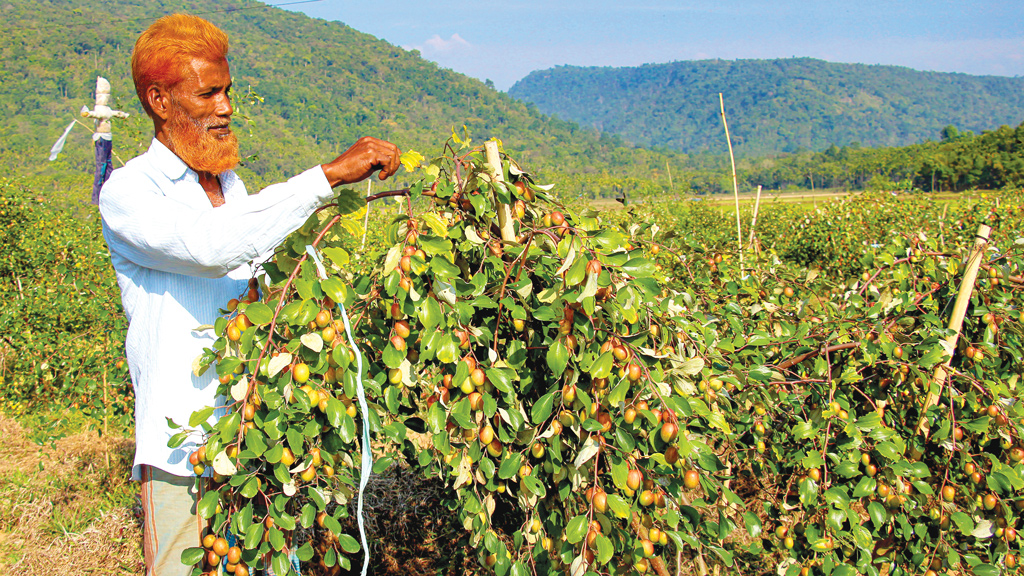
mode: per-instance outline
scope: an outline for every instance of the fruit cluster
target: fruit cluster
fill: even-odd
[[[862,260],[866,278],[838,279],[772,262],[741,271],[736,257],[719,249],[690,260],[627,212],[619,223],[552,205],[546,191],[508,159],[497,175],[478,149],[463,149],[432,161],[411,191],[428,198],[428,209],[399,216],[386,228],[387,246],[368,273],[346,273],[329,230],[339,218],[320,214],[286,243],[265,269],[269,277],[214,326],[221,337],[200,364],[215,365],[232,411],[213,425],[206,423],[213,409],[195,414],[190,424],[207,434],[195,465],[213,466],[215,487],[199,505],[214,534],[238,534],[242,561],[287,573],[289,551],[308,562],[314,555],[312,531],[329,533],[321,563],[348,568],[359,544],[342,530],[359,472],[357,430],[367,426],[375,439],[395,446],[378,457],[375,472],[397,463],[447,481],[441,504],[451,510],[483,564],[500,574],[704,570],[715,564],[739,572],[877,573],[882,564],[978,568],[1016,563],[1016,528],[1024,468],[1018,462],[1022,411],[1014,399],[1022,346],[1012,285],[986,285],[972,311],[961,346],[975,351],[957,358],[938,403],[925,404],[933,368],[948,355],[941,343],[943,312],[958,266],[934,241],[902,237]],[[363,362],[363,373],[356,375],[356,354],[340,335],[336,303],[344,303]],[[326,254],[328,277],[320,277],[304,251],[309,244]],[[358,376],[371,406],[366,422],[354,407]],[[933,432],[925,440],[913,426],[924,416]]]

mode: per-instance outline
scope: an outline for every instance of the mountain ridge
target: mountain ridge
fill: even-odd
[[[664,147],[687,153],[724,152],[718,93],[724,94],[726,113],[737,154],[766,155],[824,149],[831,145],[901,146],[938,138],[942,129],[951,124],[962,130],[982,131],[1006,124],[1015,126],[1024,120],[1024,78],[919,71],[900,66],[836,63],[810,58],[685,60],[628,67],[595,67],[563,66],[532,72],[509,89],[511,96],[536,104],[540,111],[623,137],[628,142],[644,146]]]
[[[462,132],[465,125],[475,142],[496,136],[528,167],[540,172],[582,175],[608,172],[626,178],[663,165],[670,155],[626,146],[620,139],[543,115],[536,108],[486,86],[484,82],[459,74],[340,22],[317,19],[250,0],[222,0],[210,3],[193,0],[6,0],[0,4],[0,18],[9,23],[0,42],[0,108],[10,120],[0,126],[0,164],[9,171],[50,186],[91,173],[92,147],[85,129],[73,128],[67,147],[56,162],[44,162],[50,147],[83,105],[92,106],[96,75],[106,76],[113,85],[114,106],[134,115],[126,121],[114,121],[114,150],[124,161],[146,149],[153,130],[135,97],[129,69],[130,50],[140,32],[161,15],[177,12],[196,13],[228,32],[236,109],[236,128],[246,162],[240,171],[252,189],[285,178],[313,165],[333,158],[359,137],[369,135],[392,140],[402,148],[437,154],[452,130]],[[629,164],[615,159],[628,152],[633,158]]]

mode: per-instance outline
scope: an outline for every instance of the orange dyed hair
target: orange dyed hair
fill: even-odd
[[[228,37],[224,32],[208,21],[197,16],[182,14],[175,14],[160,18],[144,31],[135,44],[132,56],[132,74],[137,94],[148,115],[153,114],[147,101],[146,93],[153,84],[169,90],[185,79],[186,67],[193,59],[198,58],[210,61],[218,61],[226,58],[228,50]]]

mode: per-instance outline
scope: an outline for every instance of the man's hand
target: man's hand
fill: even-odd
[[[394,144],[371,137],[363,137],[332,162],[321,165],[324,173],[332,187],[357,182],[369,177],[373,172],[380,170],[378,176],[381,181],[396,173],[400,165],[400,151]]]

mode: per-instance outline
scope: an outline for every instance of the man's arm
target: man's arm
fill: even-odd
[[[221,277],[241,265],[273,249],[289,234],[304,223],[315,210],[333,197],[331,187],[360,180],[380,169],[383,179],[394,173],[399,165],[397,147],[382,141],[364,138],[332,162],[305,172],[284,183],[272,185],[257,194],[235,199],[220,207],[196,209],[164,195],[152,181],[131,170],[116,171],[101,195],[100,208],[110,249],[138,265],[162,271],[211,278]]]

